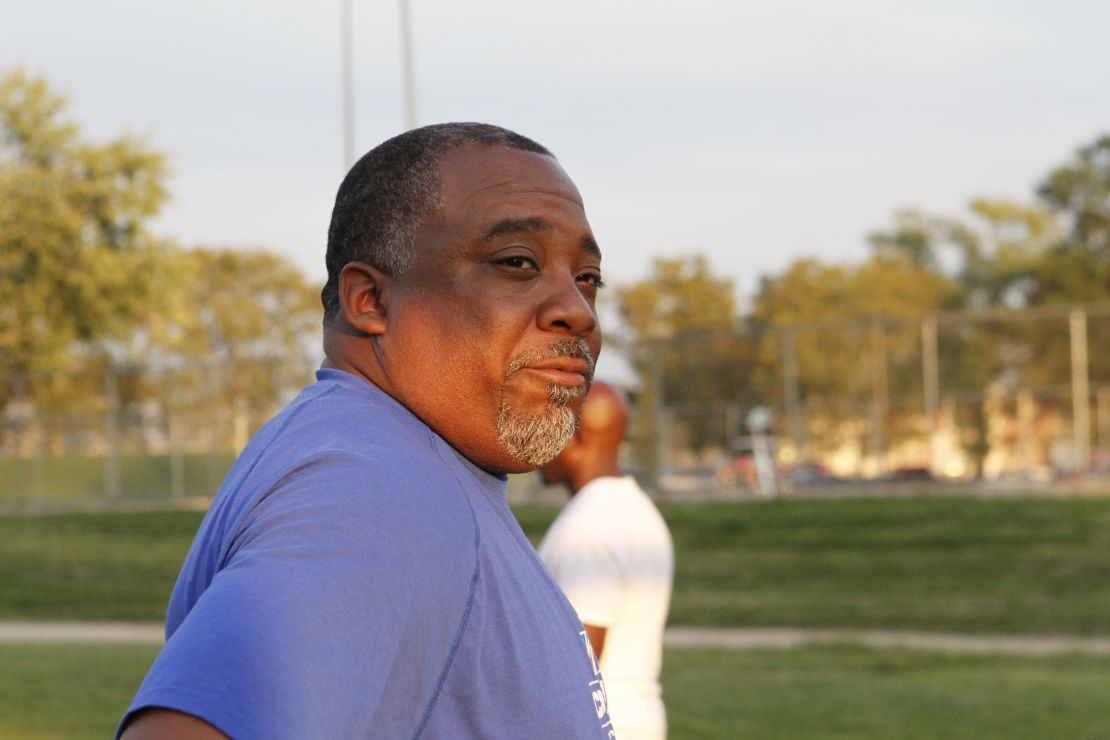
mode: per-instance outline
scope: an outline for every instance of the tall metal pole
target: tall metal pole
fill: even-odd
[[[1077,474],[1086,474],[1090,468],[1090,404],[1088,368],[1087,326],[1086,313],[1081,309],[1072,310],[1069,318],[1072,382],[1073,426],[1073,442],[1075,453],[1075,470]]]
[[[937,335],[937,323],[935,315],[922,320],[921,330],[922,344],[923,399],[927,433],[928,466],[931,472],[936,472],[940,462],[937,458],[936,440],[939,405],[939,381]]]
[[[354,164],[354,129],[353,84],[352,0],[340,0],[340,15],[342,93],[343,137],[344,144],[343,157],[344,168],[348,169]]]
[[[399,0],[403,76],[405,100],[405,127],[407,131],[416,127],[417,123],[416,100],[413,61],[411,18],[408,0]]]

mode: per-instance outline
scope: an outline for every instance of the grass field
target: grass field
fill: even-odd
[[[150,645],[84,645],[70,644],[48,645],[22,645],[0,644],[0,738],[7,740],[39,738],[110,738],[158,650]]]
[[[1110,657],[1003,658],[896,651],[875,651],[833,646],[781,651],[667,651],[663,681],[672,738],[922,738],[1094,738],[1110,736],[1110,714],[1104,698],[1110,693]],[[157,650],[149,646],[34,645],[28,646],[0,645],[0,738],[109,738]]]
[[[918,499],[854,499],[839,501],[778,501],[749,507],[709,506],[668,508],[665,512],[675,539],[677,570],[672,622],[682,624],[895,628],[966,632],[1049,632],[1110,634],[1110,499]]]
[[[831,646],[781,651],[667,651],[664,662],[663,687],[672,738],[897,738],[905,740],[1004,738],[1008,740],[1056,738],[1097,738],[1110,736],[1110,712],[1105,701],[1110,685],[1110,658],[1071,656],[1040,658],[957,655]]]
[[[1110,499],[863,499],[787,500],[742,504],[669,505],[662,508],[676,541],[677,569],[672,623],[729,626],[820,626],[974,632],[1110,634]],[[1110,737],[1110,657],[1069,656],[1030,658],[815,646],[785,651],[667,650],[663,681],[673,738],[791,737],[824,738]],[[0,516],[0,618],[160,620],[177,571],[202,515],[194,511]],[[150,646],[0,645],[0,738],[101,737],[109,735],[156,651]],[[549,508],[521,507],[516,510],[528,534],[536,541],[556,512]]]
[[[169,593],[202,515],[195,512],[148,512],[0,517],[0,618],[123,620],[163,620]]]
[[[967,632],[1110,634],[1110,498],[1025,498],[1003,499],[939,498],[888,499],[858,498],[838,500],[783,500],[745,504],[730,503],[662,506],[676,545],[676,577],[670,623],[715,626],[857,627]],[[517,509],[523,527],[536,541],[552,515],[549,510]]]
[[[787,500],[747,504],[704,504],[663,506],[676,546],[676,579],[671,621],[672,625],[846,627],[972,632],[1110,634],[1110,499],[958,499],[952,498]],[[178,569],[202,515],[194,512],[149,512],[0,517],[0,618],[160,620]],[[556,511],[522,506],[516,510],[527,533],[537,540]]]

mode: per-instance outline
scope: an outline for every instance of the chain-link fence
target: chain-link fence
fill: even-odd
[[[13,378],[0,381],[0,397],[4,402],[0,426],[0,504],[105,499],[180,499],[212,495],[251,434],[313,378],[314,364],[276,360],[210,364],[194,363],[174,368],[106,367],[75,373]]]
[[[741,486],[765,490],[793,484],[818,484],[847,480],[984,480],[1046,481],[1110,469],[1110,354],[1101,351],[1110,339],[1110,305],[1089,306],[943,313],[922,318],[877,317],[863,321],[818,323],[751,330],[730,334],[693,334],[657,341],[632,353],[642,380],[629,452],[645,477],[668,489]]]
[[[629,437],[629,466],[654,488],[673,491],[746,489],[768,492],[792,485],[817,485],[846,480],[986,480],[1046,481],[1110,470],[1110,352],[1110,304],[1014,311],[952,312],[921,318],[880,317],[858,322],[824,323],[675,337],[636,348],[629,356],[640,376]],[[315,361],[274,360],[227,363],[193,363],[170,368],[106,367],[76,373],[0,379],[0,505],[68,500],[182,499],[211,496],[251,434],[312,380]],[[528,496],[539,490],[534,476],[514,480],[514,492]]]

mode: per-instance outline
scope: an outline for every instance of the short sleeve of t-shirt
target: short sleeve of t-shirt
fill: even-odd
[[[607,628],[616,620],[619,607],[622,602],[623,576],[616,552],[606,534],[606,518],[609,514],[602,502],[584,499],[573,502],[573,508],[568,506],[556,521],[541,544],[539,552],[554,579],[568,598],[583,624]]]
[[[359,727],[395,728],[399,736],[411,736],[440,677],[465,611],[467,588],[477,564],[472,542],[436,536],[437,511],[422,511],[417,504],[388,507],[365,505],[366,466],[341,455],[306,468],[257,506],[234,537],[225,562],[158,657],[128,712],[160,706],[199,716],[233,737],[334,737]]]

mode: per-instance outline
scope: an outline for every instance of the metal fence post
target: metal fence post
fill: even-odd
[[[106,426],[106,441],[107,447],[105,459],[105,490],[107,498],[115,498],[119,496],[120,492],[119,466],[118,461],[120,403],[117,377],[114,366],[107,366],[106,371],[106,397],[107,403]]]
[[[1017,392],[1016,401],[1017,409],[1019,448],[1023,469],[1027,476],[1032,476],[1034,469],[1034,463],[1036,404],[1033,394],[1027,389],[1022,389]]]
[[[875,462],[876,472],[881,475],[885,470],[884,458],[885,426],[889,409],[885,328],[880,322],[873,322],[871,328],[872,420],[870,434],[871,454]]]
[[[1075,454],[1075,473],[1086,474],[1090,469],[1090,416],[1087,333],[1087,321],[1086,312],[1082,309],[1074,309],[1069,316],[1071,358],[1073,421],[1073,442]]]
[[[166,404],[167,426],[170,469],[170,488],[171,498],[176,499],[184,498],[185,493],[184,464],[181,446],[180,422],[175,402],[175,394],[171,389]],[[177,385],[172,380],[166,385],[172,389]]]
[[[937,321],[935,316],[929,316],[921,322],[922,350],[923,398],[927,435],[928,469],[935,475],[939,466],[937,456],[936,441],[939,406],[939,380],[937,330]]]
[[[29,414],[26,398],[26,378],[21,375],[15,378],[13,392],[13,405],[16,410],[13,420],[14,441],[13,456],[15,494],[20,498],[24,498],[28,487],[28,475],[24,461],[25,433]]]
[[[665,466],[667,452],[666,433],[665,379],[662,364],[662,339],[657,339],[652,342],[652,376],[653,410],[655,438],[655,461],[654,479],[658,488]]]
[[[216,364],[213,362],[208,364],[208,392],[209,410],[205,420],[209,433],[209,448],[207,454],[206,466],[208,490],[215,491],[219,485],[217,457],[220,449],[219,428],[223,421],[218,394],[220,385],[219,370]]]
[[[1102,385],[1095,392],[1095,427],[1096,431],[1095,446],[1101,452],[1105,452],[1110,446],[1110,387]]]
[[[792,330],[786,330],[782,333],[784,402],[789,428],[791,441],[795,450],[795,459],[797,463],[804,462],[807,456],[802,453],[805,443],[804,432],[800,415],[800,397],[796,345],[796,333]]]

